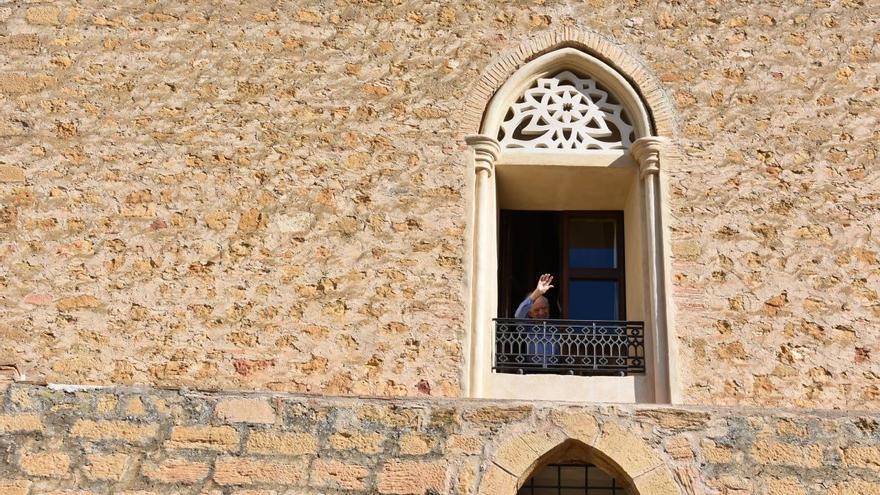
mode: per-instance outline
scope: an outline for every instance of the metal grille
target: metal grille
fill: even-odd
[[[587,375],[616,375],[621,376],[645,373],[644,338],[644,322],[629,321],[537,320],[498,318],[495,322],[493,369],[501,373],[545,373]]]
[[[629,495],[629,491],[612,476],[591,464],[576,465],[552,464],[543,468],[532,476],[519,490],[517,495]]]

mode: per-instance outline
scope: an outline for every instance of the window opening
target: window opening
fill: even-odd
[[[545,294],[550,306],[550,319],[593,320],[626,320],[625,287],[624,236],[623,211],[570,211],[566,212],[502,210],[499,256],[499,315],[512,318],[520,302],[532,291],[539,276],[545,272],[554,275],[554,289]]]
[[[495,320],[495,350],[493,369],[501,373],[532,374],[622,375],[644,373],[644,322],[626,322],[624,242],[624,219],[622,211],[532,211],[502,210],[499,252],[499,307],[502,317]],[[532,314],[516,317],[514,312],[532,292],[539,277],[543,273],[554,274],[554,288],[544,294],[550,309],[547,319]]]
[[[550,464],[538,471],[518,490],[517,495],[630,495],[630,491],[614,477],[592,464]]]

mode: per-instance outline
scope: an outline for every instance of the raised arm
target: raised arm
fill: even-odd
[[[538,298],[542,296],[548,291],[554,287],[552,284],[553,276],[549,274],[544,274],[540,276],[536,287],[533,291],[529,296],[532,302],[535,302]]]
[[[553,278],[550,274],[542,274],[539,278],[536,288],[524,299],[515,312],[515,318],[523,319],[535,316],[530,314],[533,304],[543,297],[545,293],[554,287],[552,284]],[[548,306],[545,299],[541,304],[540,318],[546,318],[548,315]]]

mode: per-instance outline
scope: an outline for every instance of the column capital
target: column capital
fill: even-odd
[[[465,137],[465,141],[469,147],[473,148],[475,160],[475,169],[478,173],[483,170],[487,171],[490,176],[494,173],[494,165],[500,155],[501,151],[500,145],[496,139],[485,135],[470,135]]]
[[[631,146],[630,151],[639,164],[641,177],[643,178],[648,175],[658,174],[660,171],[660,161],[661,151],[668,142],[667,138],[656,136],[650,136],[637,139]]]

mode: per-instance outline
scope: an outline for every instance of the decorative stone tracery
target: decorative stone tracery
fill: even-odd
[[[566,69],[551,77],[538,78],[509,109],[507,118],[501,124],[498,135],[498,139],[502,148],[558,149],[582,151],[591,150],[611,150],[628,148],[633,140],[633,127],[622,105],[615,103],[607,91],[598,86],[594,79],[580,76]]]

